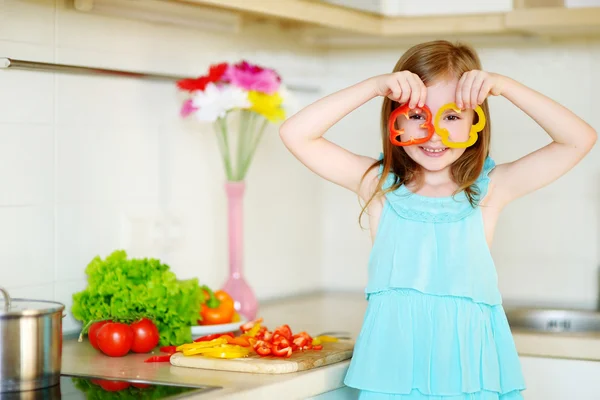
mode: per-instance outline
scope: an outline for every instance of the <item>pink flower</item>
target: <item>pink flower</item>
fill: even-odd
[[[180,113],[182,117],[186,117],[191,114],[198,110],[193,104],[193,99],[187,99],[183,104]]]
[[[228,66],[226,73],[225,71],[224,79],[229,81],[233,84],[245,90],[252,91],[256,91],[268,94],[274,94],[279,88],[281,80],[279,76],[274,70],[263,68],[259,66],[250,64],[245,61],[243,61],[237,64]]]

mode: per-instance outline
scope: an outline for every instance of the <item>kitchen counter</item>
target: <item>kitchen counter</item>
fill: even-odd
[[[237,373],[176,367],[166,363],[143,363],[149,354],[131,354],[122,358],[112,358],[104,356],[90,346],[88,342],[78,343],[76,339],[64,341],[62,373],[67,374],[78,374],[120,378],[139,379],[181,384],[199,384],[222,387],[223,389],[202,393],[198,397],[202,399],[237,399],[280,398],[281,393],[294,394],[293,398],[304,399],[342,387],[349,361],[298,373],[275,375]],[[265,303],[258,312],[264,322],[269,328],[288,323],[293,330],[304,330],[314,335],[329,331],[348,332],[354,339],[358,335],[367,303],[361,293],[317,293],[308,295],[282,299]],[[513,334],[519,355],[558,358],[582,359],[600,361],[600,334],[575,334],[533,333],[515,330]]]

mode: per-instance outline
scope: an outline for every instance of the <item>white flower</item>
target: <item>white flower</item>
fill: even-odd
[[[237,87],[229,85],[219,87],[212,83],[208,83],[204,91],[198,91],[194,96],[192,102],[193,106],[198,109],[195,113],[197,119],[203,121],[214,122],[220,117],[224,117],[227,111],[237,108],[249,108],[251,104],[248,99],[247,92]]]
[[[292,115],[296,113],[300,108],[296,97],[288,90],[287,86],[282,83],[279,89],[279,94],[282,99],[282,106],[286,111],[286,115]]]

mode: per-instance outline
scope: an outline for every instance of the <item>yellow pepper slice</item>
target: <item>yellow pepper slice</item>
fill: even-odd
[[[260,329],[261,325],[260,323],[256,323],[249,331],[244,334],[246,336],[251,337],[255,337]]]
[[[249,353],[247,352],[232,352],[223,351],[219,352],[215,352],[207,353],[203,354],[203,356],[215,358],[227,359],[242,358],[247,357]]]
[[[339,340],[338,338],[330,336],[322,335],[324,336],[319,336],[315,338],[314,337],[313,344],[314,345],[326,342],[338,342]],[[320,342],[318,343],[314,343],[314,340],[318,340]]]
[[[183,353],[186,356],[201,354],[205,355],[227,353],[247,355],[250,351],[250,348],[245,348],[241,346],[224,344],[219,346],[213,347],[209,347],[190,349],[184,350]]]
[[[218,338],[210,341],[200,342],[195,342],[181,345],[176,348],[177,351],[183,351],[191,349],[196,349],[213,347],[227,343],[227,340],[224,338]]]

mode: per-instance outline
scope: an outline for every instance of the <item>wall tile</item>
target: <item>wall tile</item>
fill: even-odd
[[[49,284],[53,282],[55,273],[54,248],[54,220],[53,209],[47,205],[37,207],[0,207],[0,262],[2,269],[0,281],[4,287],[19,287]]]
[[[56,276],[57,282],[82,280],[85,276],[85,269],[91,260],[96,256],[105,257],[114,251],[122,247],[124,240],[122,236],[122,212],[117,206],[103,205],[58,205],[56,221],[56,254],[58,267]]]
[[[58,125],[57,130],[57,202],[62,203],[74,203],[83,202],[99,204],[107,202],[120,202],[151,203],[157,199],[157,176],[158,168],[156,130],[137,126],[95,127],[87,125]]]
[[[9,0],[0,2],[0,40],[53,45],[54,41],[55,26],[54,21],[55,15],[54,2],[45,0],[25,0],[13,1]]]
[[[9,68],[0,70],[0,85],[2,92],[0,99],[0,123],[6,123],[51,124],[54,120],[54,75],[50,73],[41,73]],[[46,62],[53,62],[53,48],[22,44],[0,41],[0,57]]]
[[[75,319],[72,315],[71,310],[73,303],[73,294],[83,290],[87,287],[87,280],[78,280],[76,281],[69,281],[57,282],[55,286],[55,300],[65,305],[65,312],[66,316],[63,320],[63,332],[67,333],[80,333],[82,326],[81,322]]]
[[[7,288],[9,294],[13,299],[17,298],[37,300],[52,301],[54,300],[54,283],[42,285],[36,286],[27,286]]]
[[[34,125],[0,124],[0,206],[48,204],[54,201],[54,138],[52,125]]]

